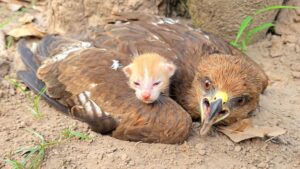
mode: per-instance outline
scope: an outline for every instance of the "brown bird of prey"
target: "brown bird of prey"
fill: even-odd
[[[203,32],[199,29],[194,29],[173,19],[137,13],[128,13],[110,18],[106,24],[91,28],[84,33],[84,37],[80,37],[81,41],[55,36],[48,36],[41,41],[35,54],[27,48],[24,41],[20,42],[19,49],[24,62],[28,66],[29,70],[21,72],[18,75],[29,87],[36,91],[40,90],[45,84],[47,88],[47,94],[43,95],[46,100],[60,110],[88,123],[93,129],[101,133],[112,132],[112,136],[124,140],[149,142],[178,143],[183,142],[188,136],[191,126],[191,119],[201,121],[200,133],[204,134],[208,132],[212,125],[218,123],[229,124],[244,118],[257,107],[260,93],[264,91],[268,83],[268,78],[262,69],[251,59],[216,36]],[[126,77],[122,71],[122,67],[128,65],[133,58],[145,53],[157,53],[176,65],[177,69],[171,81],[169,96],[162,94],[154,103],[146,104],[136,98],[132,89],[128,86]]]

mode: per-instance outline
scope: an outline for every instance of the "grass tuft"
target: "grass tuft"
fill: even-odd
[[[44,160],[45,156],[46,149],[47,149],[54,145],[58,144],[58,141],[47,142],[42,135],[37,132],[30,129],[24,129],[29,132],[38,138],[39,140],[38,144],[30,147],[26,147],[18,149],[15,153],[19,154],[23,157],[20,163],[19,161],[12,159],[5,159],[4,162],[5,162],[15,169],[36,169],[41,168],[43,160]]]
[[[27,88],[26,86],[19,82],[15,79],[11,78],[7,76],[4,79],[8,81],[10,84],[14,86],[14,88],[22,92],[29,100],[32,104],[31,108],[33,116],[38,119],[42,118],[43,117],[43,113],[40,110],[40,104],[41,96],[46,92],[47,88],[45,87],[37,94],[36,95],[32,95],[32,93],[30,91],[26,90]]]
[[[252,29],[248,28],[251,26],[255,19],[255,16],[263,13],[266,12],[278,9],[299,9],[299,7],[291,6],[270,6],[256,11],[253,16],[246,16],[242,21],[240,25],[240,27],[237,33],[235,40],[231,41],[230,42],[231,45],[238,48],[239,49],[244,52],[247,50],[247,46],[251,43],[252,39],[257,33],[266,29],[268,29],[274,26],[274,24],[272,23],[264,23]]]
[[[66,129],[62,131],[62,134],[65,139],[77,138],[77,139],[85,141],[89,141],[93,139],[87,134],[75,131],[71,129]]]

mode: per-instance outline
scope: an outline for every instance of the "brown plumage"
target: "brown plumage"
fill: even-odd
[[[259,94],[267,87],[267,76],[257,64],[222,40],[214,36],[178,23],[170,19],[136,13],[130,13],[114,17],[108,20],[107,24],[92,28],[86,32],[85,36],[81,38],[92,43],[94,47],[88,47],[86,43],[59,37],[46,37],[39,46],[37,53],[37,60],[42,60],[42,64],[37,73],[39,79],[45,82],[48,89],[48,95],[68,107],[72,115],[88,123],[96,130],[100,132],[105,132],[113,130],[112,136],[120,139],[136,141],[171,143],[179,143],[185,140],[190,132],[191,120],[189,113],[194,120],[201,118],[202,124],[201,130],[202,134],[206,133],[213,124],[219,121],[230,122],[246,117],[248,113],[256,108],[258,102]],[[170,90],[170,98],[163,95],[153,104],[145,104],[136,99],[133,90],[128,87],[126,77],[120,68],[115,70],[111,68],[114,59],[122,65],[128,65],[132,58],[144,53],[157,53],[174,63],[178,69],[172,78]],[[105,123],[100,124],[102,119],[106,119]]]

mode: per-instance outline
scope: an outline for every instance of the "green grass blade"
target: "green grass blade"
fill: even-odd
[[[246,37],[245,42],[246,47],[251,41],[254,35],[259,32],[274,26],[274,24],[272,23],[266,23],[262,24],[254,28],[247,32],[247,33]]]
[[[6,160],[3,161],[8,164],[14,169],[23,169],[26,167],[17,161],[15,160],[6,159]]]
[[[269,11],[279,9],[300,9],[300,7],[292,6],[271,6],[264,8],[256,11],[255,14],[256,15]]]
[[[69,139],[75,137],[81,140],[91,140],[92,138],[87,134],[79,132],[77,132],[73,130],[69,129],[67,129],[63,130],[63,132],[64,138]]]
[[[27,128],[28,129],[24,129],[27,131],[33,134],[40,139],[41,143],[44,144],[45,142],[45,140],[43,136],[37,132]]]
[[[253,19],[253,18],[252,16],[248,16],[242,20],[240,27],[235,40],[235,41],[233,42],[237,44],[239,40],[243,34],[247,27],[249,27],[249,26],[251,23]]]
[[[6,47],[8,50],[11,46],[12,48],[12,46],[14,43],[14,38],[12,36],[8,36],[6,40]]]

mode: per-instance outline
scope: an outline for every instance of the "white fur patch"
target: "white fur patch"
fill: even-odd
[[[79,44],[75,44],[62,50],[62,52],[53,56],[51,60],[54,62],[60,61],[64,59],[69,56],[70,53],[83,49],[86,49],[91,47],[92,46],[91,43],[87,42],[80,42]]]
[[[114,70],[118,70],[117,69],[123,66],[121,65],[119,60],[112,60],[113,64],[112,62],[111,68]]]

